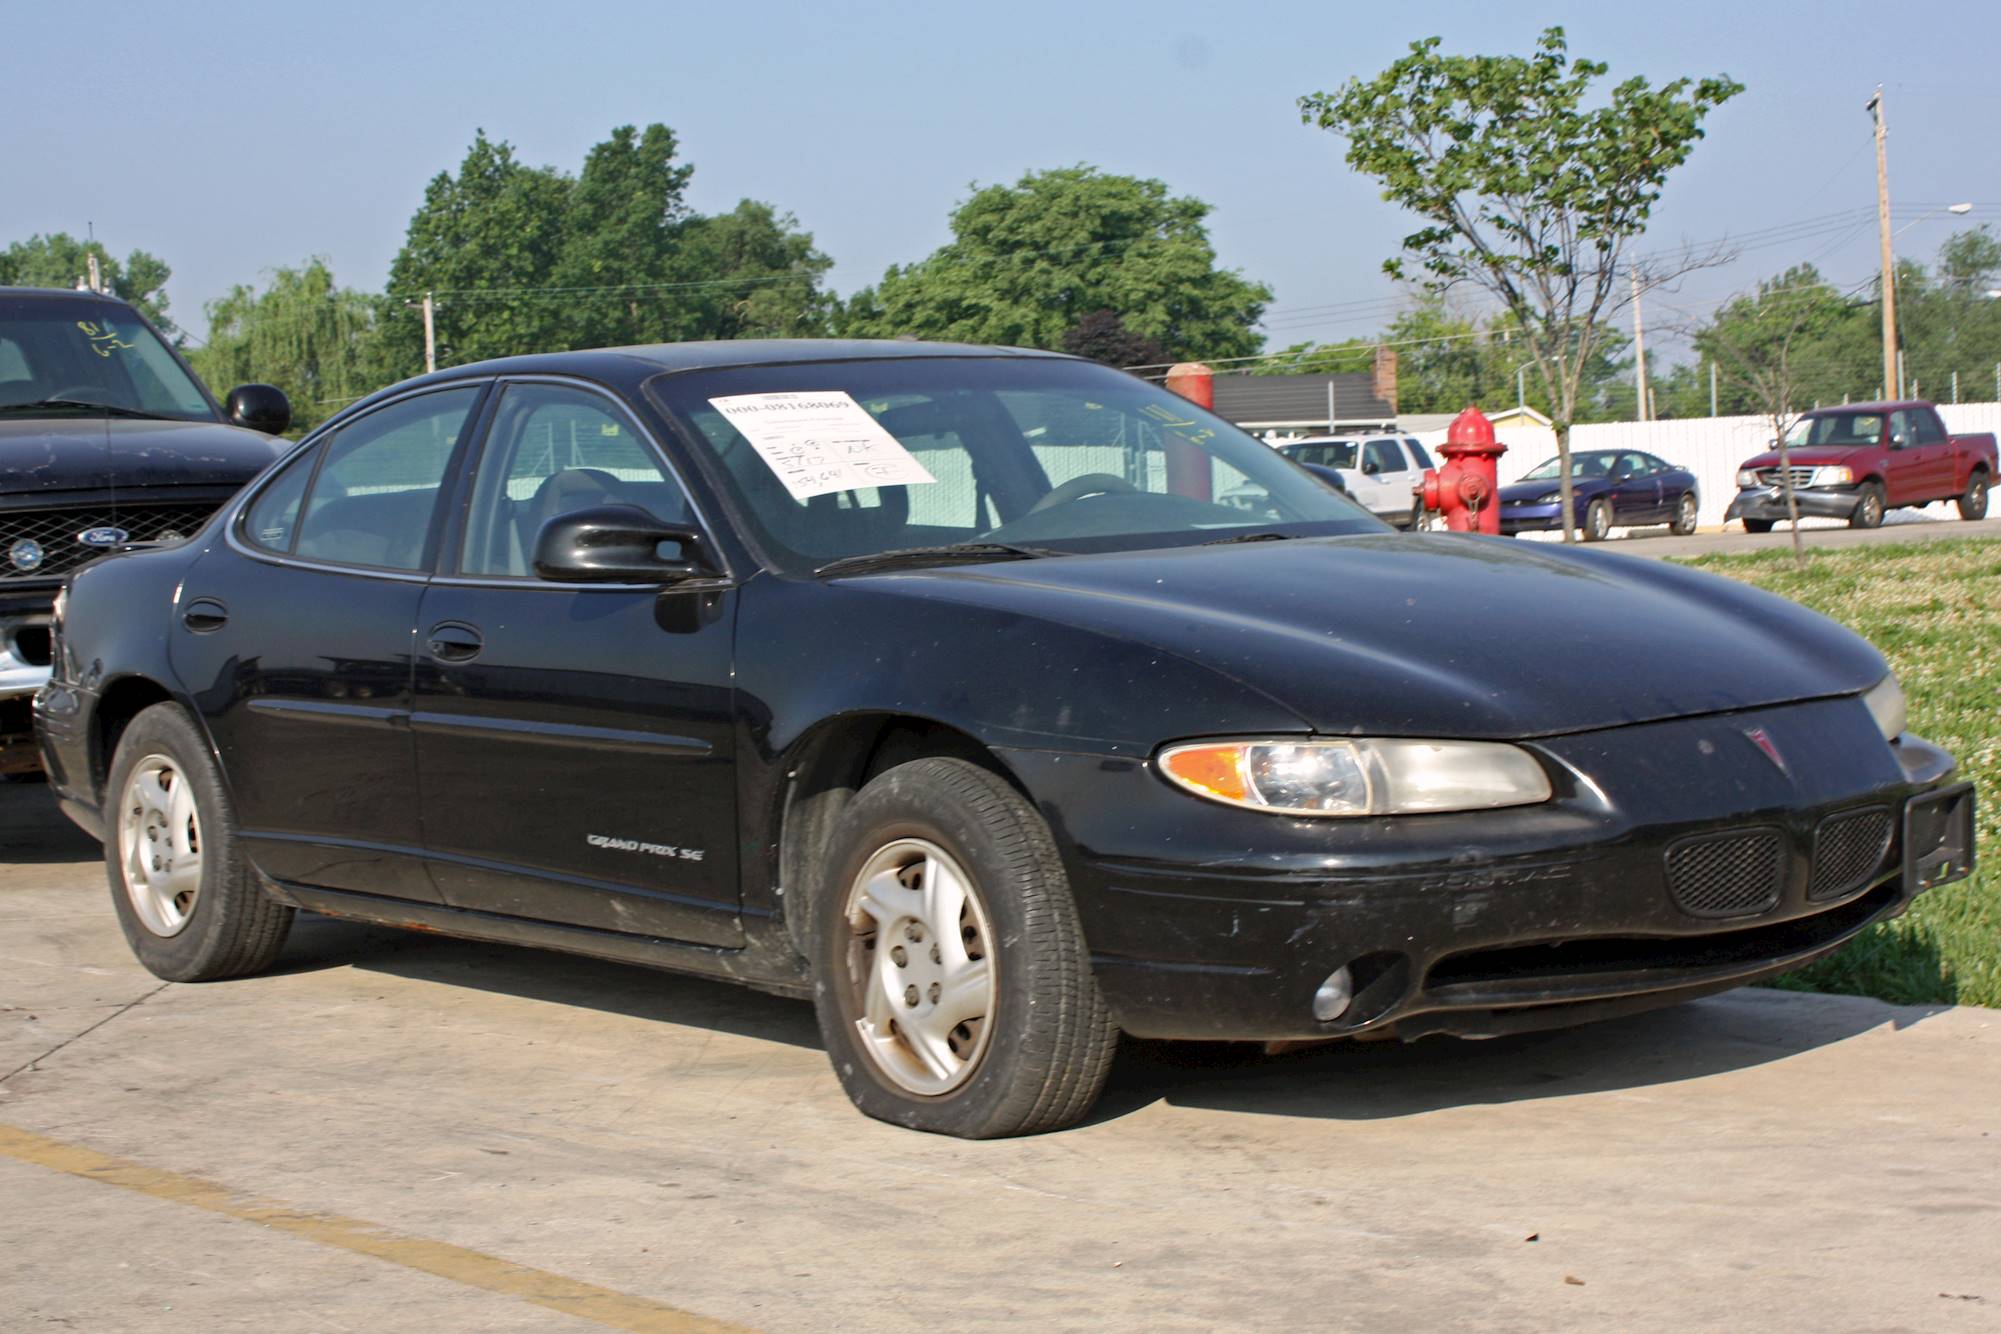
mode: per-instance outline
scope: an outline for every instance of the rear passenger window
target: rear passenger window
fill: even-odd
[[[325,459],[310,489],[294,550],[301,557],[331,562],[403,570],[418,570],[447,465],[480,390],[474,386],[420,395],[377,410],[342,428],[324,448]]]
[[[259,495],[249,508],[244,519],[244,531],[249,540],[272,551],[289,554],[295,534],[298,513],[321,449],[317,447],[306,451],[289,463]]]
[[[1943,443],[1948,437],[1935,411],[1931,409],[1916,409],[1910,414],[1915,428],[1915,443],[1921,444]]]
[[[1365,447],[1363,471],[1374,474],[1390,473],[1406,471],[1407,467],[1396,440],[1378,440],[1369,442]]]
[[[1432,460],[1422,443],[1414,437],[1406,437],[1404,442],[1415,462],[1415,466],[1420,469],[1429,469],[1433,467]]]

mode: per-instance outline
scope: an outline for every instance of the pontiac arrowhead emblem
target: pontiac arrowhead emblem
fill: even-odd
[[[1768,733],[1762,728],[1745,729],[1744,734],[1782,774],[1790,777],[1790,771],[1785,758]]]

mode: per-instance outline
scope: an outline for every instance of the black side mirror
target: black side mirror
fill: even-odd
[[[272,384],[250,383],[234,387],[225,400],[226,415],[234,424],[271,435],[282,434],[291,425],[292,409],[286,394]]]
[[[1364,459],[1359,470],[1366,475],[1376,475],[1382,470],[1375,459]]]
[[[717,575],[721,571],[704,547],[700,533],[693,527],[665,524],[643,509],[625,504],[579,510],[550,519],[539,531],[533,556],[535,572],[543,579],[562,582],[607,582],[663,584]],[[662,546],[676,547],[675,555],[662,555]]]

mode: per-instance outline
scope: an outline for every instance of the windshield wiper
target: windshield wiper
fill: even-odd
[[[162,414],[116,405],[65,398],[47,398],[38,401],[0,404],[0,412],[27,412],[55,408],[82,409],[122,417],[167,420]]]
[[[1293,540],[1296,535],[1287,533],[1273,532],[1255,532],[1209,540],[1195,545],[1220,545],[1283,540]]]
[[[972,563],[1071,555],[1065,551],[1003,543],[968,543],[900,548],[839,558],[817,567],[813,573],[822,577],[869,572],[900,567],[957,563]]]

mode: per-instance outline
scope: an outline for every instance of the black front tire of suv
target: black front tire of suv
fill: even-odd
[[[268,966],[281,951],[295,911],[269,896],[246,861],[236,839],[236,819],[219,769],[196,723],[178,705],[162,703],[141,711],[123,732],[114,754],[104,798],[106,864],[110,891],[123,933],[138,960],[157,977],[174,982],[210,981],[257,972]],[[193,856],[199,871],[180,900],[148,895],[143,879],[155,849],[161,849],[162,873],[171,871],[173,855]],[[151,800],[133,789],[133,777],[144,766],[162,800]],[[172,800],[185,783],[186,802]],[[145,859],[147,866],[134,870],[133,858]]]
[[[868,1116],[913,1129],[968,1138],[995,1138],[1056,1130],[1086,1116],[1107,1080],[1118,1033],[1097,987],[1063,866],[1045,822],[1005,779],[967,760],[926,758],[893,767],[869,782],[840,815],[830,841],[825,879],[814,888],[812,957],[816,1011],[828,1053],[847,1095]],[[856,905],[863,885],[882,875],[883,857],[901,848],[934,849],[969,881],[967,916],[948,925],[955,934],[977,913],[981,954],[992,976],[991,1011],[980,1018],[985,1034],[956,1040],[972,1053],[934,1095],[906,1087],[921,1060],[899,1068],[895,1017],[921,1021],[928,997],[934,1004],[940,932],[917,920],[895,930]],[[882,963],[887,953],[912,981],[908,992],[889,992],[889,1023],[864,1023],[876,973],[904,980]]]

